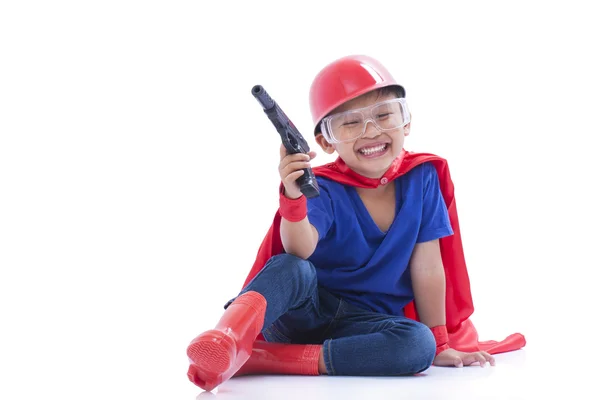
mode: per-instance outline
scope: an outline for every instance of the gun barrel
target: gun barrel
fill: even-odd
[[[252,93],[259,103],[260,103],[264,110],[269,110],[275,106],[275,102],[261,85],[255,85],[252,89]]]

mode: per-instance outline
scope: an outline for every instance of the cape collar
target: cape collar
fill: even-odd
[[[343,182],[354,186],[366,188],[376,188],[381,185],[385,185],[404,173],[401,168],[403,162],[407,151],[403,149],[397,158],[392,163],[384,175],[380,178],[372,178],[366,177],[354,171],[339,157],[330,165],[329,171],[337,170],[343,177]],[[342,178],[338,174],[334,174],[336,178]],[[322,174],[326,176],[335,177],[328,174]]]

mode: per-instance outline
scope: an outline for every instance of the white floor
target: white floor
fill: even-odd
[[[286,400],[305,399],[486,399],[517,399],[532,398],[530,394],[541,393],[533,385],[535,381],[528,366],[526,349],[515,352],[496,355],[496,366],[473,366],[460,369],[433,367],[418,377],[382,378],[331,377],[325,376],[314,377],[294,376],[256,376],[235,378],[223,384],[212,392],[199,392],[197,400],[213,398],[254,400],[282,399]]]

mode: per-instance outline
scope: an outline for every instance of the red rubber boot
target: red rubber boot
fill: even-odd
[[[249,375],[254,374],[276,374],[299,375],[319,375],[319,356],[323,345],[304,345],[292,344],[270,343],[263,341],[255,341],[251,357],[237,372],[235,376]]]
[[[243,364],[250,358],[253,343],[263,327],[266,305],[266,299],[258,292],[249,291],[239,296],[229,306],[214,329],[205,332],[196,337],[187,348],[187,354],[190,361],[188,372],[188,377],[192,383],[209,392],[234,375]]]

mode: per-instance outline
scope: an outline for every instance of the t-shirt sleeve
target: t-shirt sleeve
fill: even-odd
[[[327,234],[333,224],[334,219],[332,201],[329,191],[327,189],[326,183],[321,180],[318,181],[320,191],[320,195],[313,198],[307,199],[308,222],[315,227],[319,235],[319,241],[328,235]]]
[[[438,175],[434,166],[429,163],[424,164],[423,179],[423,199],[422,220],[417,239],[417,243],[425,242],[452,235],[453,233],[446,205],[441,192]]]

